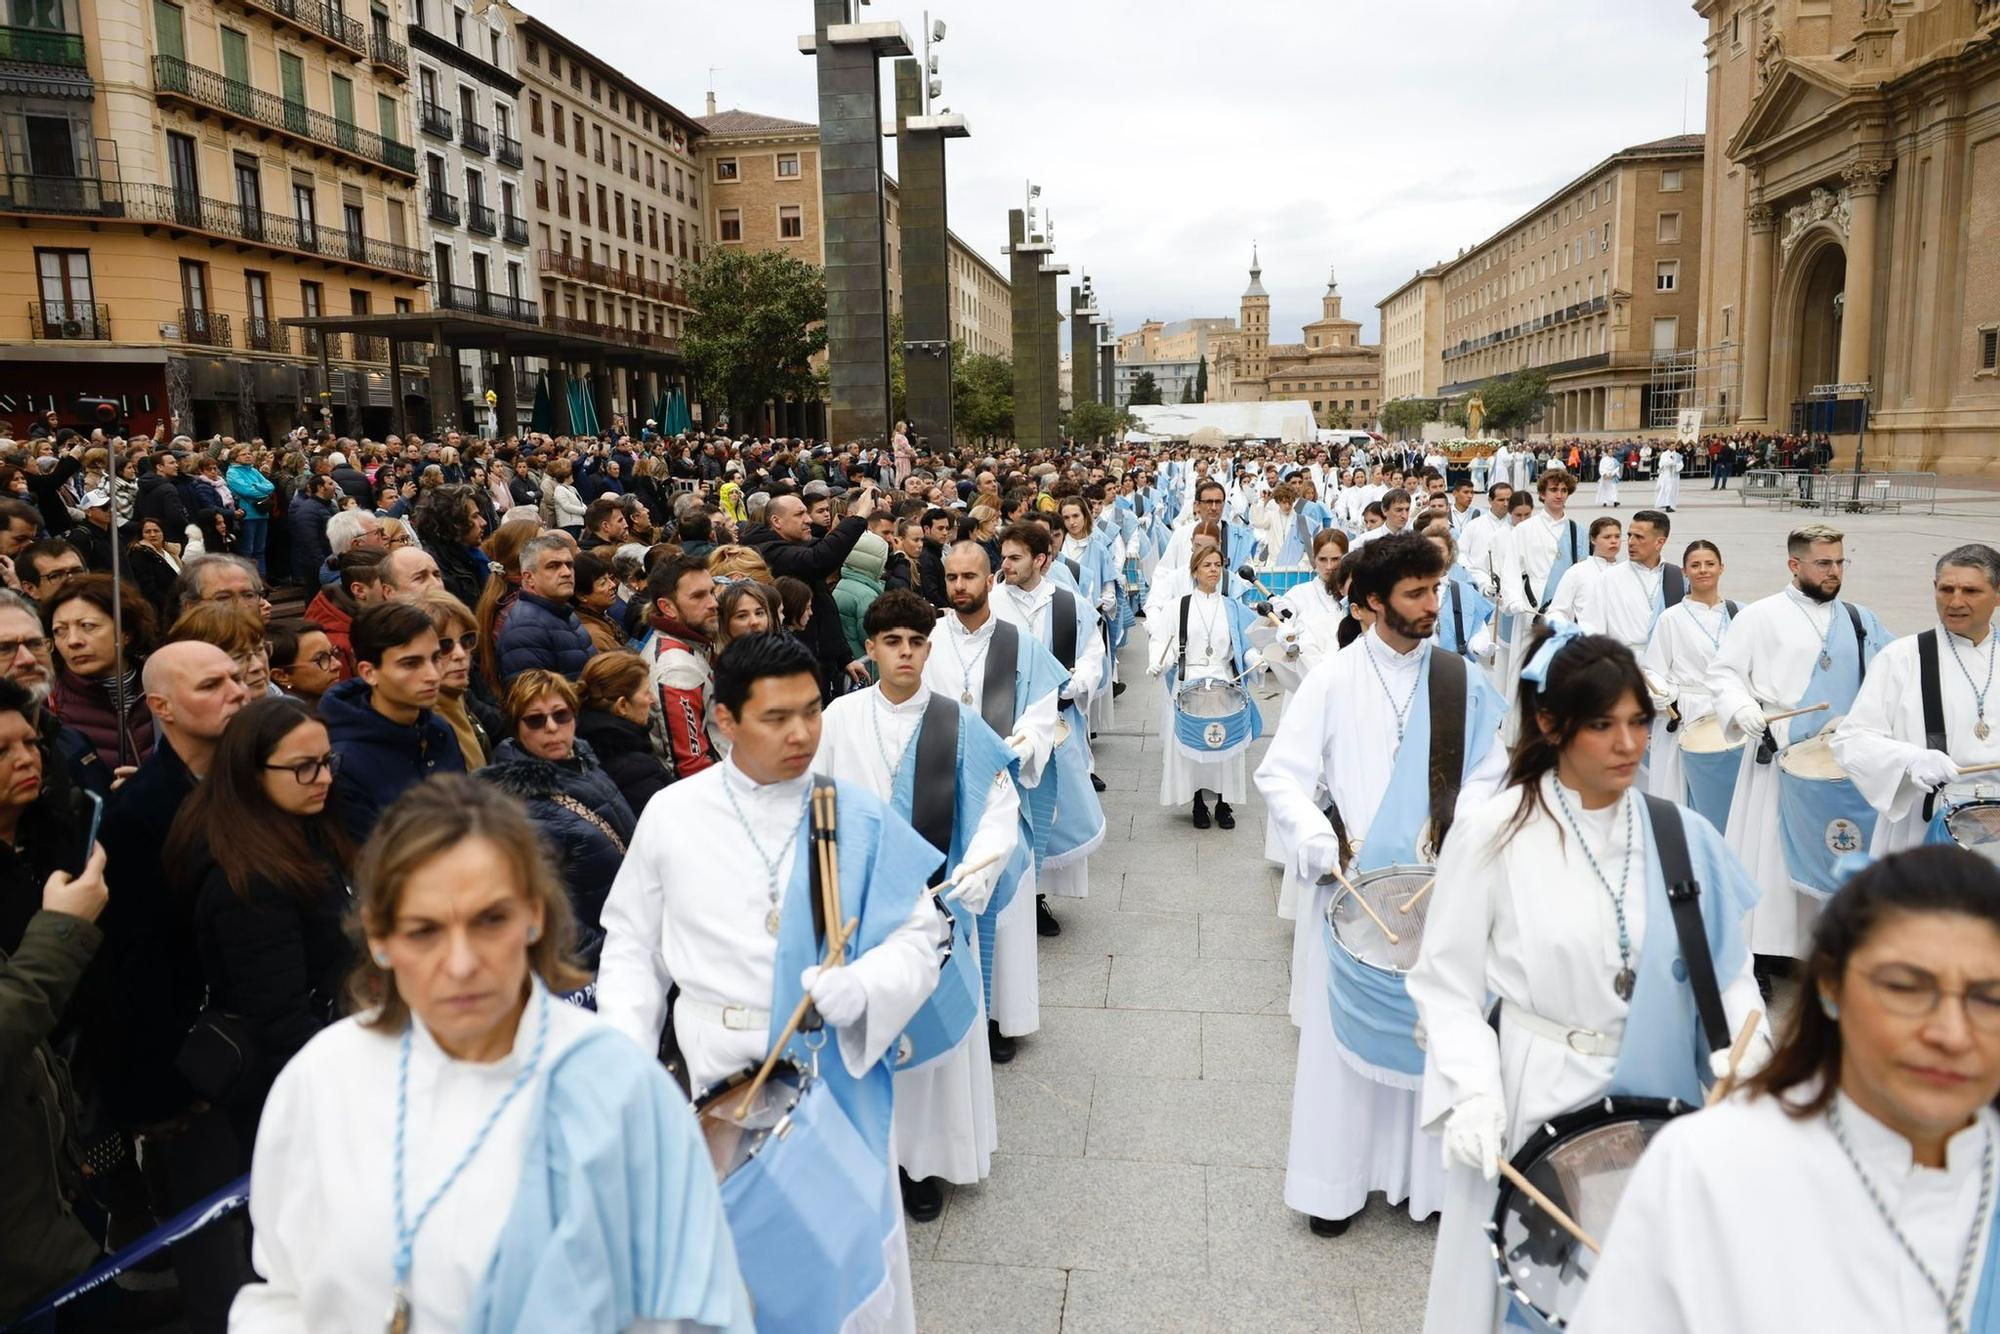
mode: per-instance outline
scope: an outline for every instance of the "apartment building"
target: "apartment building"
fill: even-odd
[[[1442,276],[1445,265],[1439,264],[1418,272],[1378,303],[1382,343],[1382,391],[1384,400],[1436,397],[1442,381]]]

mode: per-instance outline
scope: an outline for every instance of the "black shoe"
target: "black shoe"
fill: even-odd
[[[1036,901],[1037,932],[1040,937],[1052,937],[1061,935],[1062,928],[1060,923],[1048,906],[1045,895],[1037,893]]]
[[[1311,1231],[1316,1236],[1330,1238],[1338,1237],[1344,1234],[1349,1228],[1353,1218],[1333,1220],[1310,1215],[1309,1222]]]
[[[1232,808],[1225,802],[1218,800],[1215,809],[1215,823],[1224,830],[1233,830],[1236,824]]]
[[[944,1202],[941,1184],[934,1178],[914,1180],[899,1168],[900,1184],[904,1208],[912,1221],[922,1223],[932,1221],[941,1214]]]
[[[1091,779],[1093,789],[1097,792],[1101,793],[1107,790],[1107,784],[1097,775],[1092,772]]]
[[[1127,687],[1125,682],[1121,681],[1113,681],[1112,694],[1114,699],[1120,697],[1125,691]]]
[[[1210,828],[1212,823],[1208,808],[1203,800],[1198,796],[1194,799],[1192,815],[1194,827],[1199,830],[1205,830]]]
[[[1015,1055],[1016,1045],[1015,1040],[1002,1034],[996,1021],[988,1020],[989,1045],[991,1061],[995,1064],[1005,1064],[1011,1061]]]

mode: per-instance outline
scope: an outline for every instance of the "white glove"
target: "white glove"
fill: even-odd
[[[1162,676],[1166,669],[1167,664],[1163,661],[1159,661],[1151,664],[1148,668],[1148,675],[1156,678]]]
[[[949,877],[953,886],[944,894],[947,901],[961,905],[976,916],[985,912],[1004,866],[1004,861],[998,861],[967,873],[960,869],[954,869]]]
[[[1733,722],[1735,727],[1747,737],[1755,738],[1764,735],[1770,728],[1763,710],[1753,703],[1744,706],[1734,715]]]
[[[1034,748],[1031,739],[1023,735],[1016,734],[1007,738],[1005,743],[1008,749],[1020,763],[1025,764],[1029,763],[1034,753]]]
[[[1337,836],[1329,830],[1310,835],[1301,843],[1295,855],[1300,878],[1308,883],[1316,883],[1340,867],[1340,844]]]
[[[1908,777],[1914,785],[1928,789],[1936,789],[1961,777],[1959,768],[1944,751],[1926,750],[1917,755],[1908,766]]]
[[[1505,1109],[1497,1098],[1486,1094],[1475,1094],[1453,1107],[1448,1115],[1443,1132],[1443,1158],[1446,1168],[1462,1164],[1480,1172],[1486,1181],[1492,1181],[1497,1177],[1499,1160],[1503,1151],[1507,1119]]]
[[[823,968],[815,964],[801,973],[801,985],[812,997],[814,1005],[823,1021],[833,1028],[849,1027],[862,1018],[867,1006],[867,995],[863,983],[846,967]]]
[[[1264,669],[1267,665],[1262,653],[1255,649],[1251,649],[1246,652],[1244,660],[1244,673],[1247,675]]]
[[[1739,1085],[1753,1077],[1768,1063],[1774,1053],[1772,1040],[1761,1029],[1752,1036],[1736,1069],[1734,1080]],[[1729,1048],[1722,1048],[1711,1052],[1709,1059],[1711,1073],[1717,1081],[1729,1076]]]

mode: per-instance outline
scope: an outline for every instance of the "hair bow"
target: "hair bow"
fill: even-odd
[[[1586,633],[1579,625],[1559,617],[1547,617],[1546,622],[1552,632],[1521,670],[1520,679],[1542,687],[1546,686],[1548,673],[1555,658],[1568,643]]]

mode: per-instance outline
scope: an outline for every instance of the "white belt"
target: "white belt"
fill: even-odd
[[[1509,1003],[1502,1003],[1501,1010],[1503,1022],[1510,1022],[1532,1034],[1561,1044],[1577,1054],[1600,1057],[1615,1057],[1620,1050],[1621,1040],[1592,1030],[1560,1024]]]
[[[714,1004],[693,999],[683,994],[675,1000],[674,1013],[677,1019],[683,1015],[736,1031],[767,1031],[770,1025],[771,1015],[770,1010],[744,1006]]]

